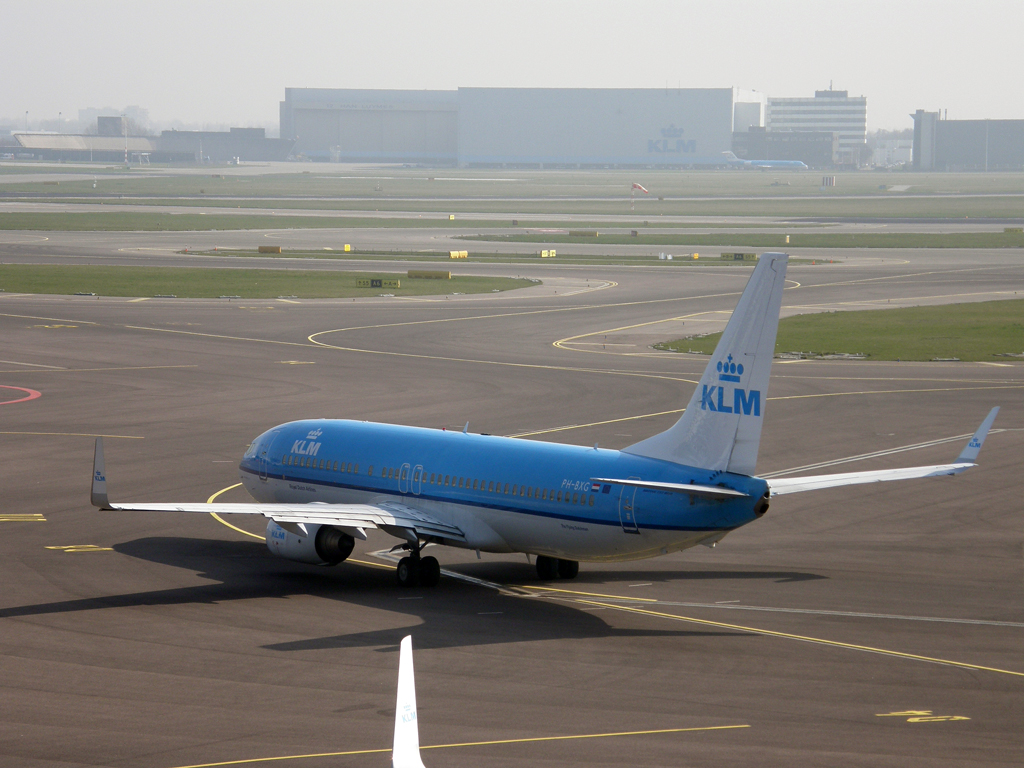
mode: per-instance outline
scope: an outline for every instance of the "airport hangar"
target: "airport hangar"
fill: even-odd
[[[689,89],[462,88],[446,91],[326,89],[287,88],[280,110],[281,137],[296,140],[293,152],[311,159],[347,162],[394,162],[471,167],[586,168],[602,167],[677,167],[722,165],[722,153],[733,149],[733,133],[764,125],[765,97],[760,93],[735,88]]]

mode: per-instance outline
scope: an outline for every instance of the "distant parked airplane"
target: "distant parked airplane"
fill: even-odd
[[[791,160],[746,160],[738,158],[732,151],[726,151],[721,153],[724,157],[727,165],[740,167],[762,169],[791,169],[796,170],[809,168],[806,164],[801,161]]]
[[[436,585],[441,572],[437,558],[420,555],[428,543],[499,553],[521,552],[535,555],[540,578],[575,578],[581,561],[631,560],[667,554],[701,544],[712,546],[734,530],[766,514],[771,496],[845,485],[957,474],[972,467],[999,408],[993,408],[959,456],[949,464],[768,480],[754,476],[788,259],[784,253],[762,255],[682,416],[672,428],[618,451],[469,433],[467,428],[459,432],[347,420],[307,420],[278,425],[254,439],[238,466],[242,482],[256,503],[110,503],[107,495],[102,438],[96,439],[91,502],[103,510],[188,512],[261,515],[269,519],[265,536],[270,552],[290,560],[331,566],[345,560],[368,529],[377,528],[403,542],[395,547],[408,553],[397,565],[397,579],[403,586]]]

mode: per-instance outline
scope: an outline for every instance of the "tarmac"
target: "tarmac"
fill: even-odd
[[[1024,446],[1024,363],[902,363],[859,361],[775,361],[757,472],[819,473],[940,463],[954,458],[992,406],[1003,406],[976,468],[962,476],[836,489],[777,498],[764,518],[727,536],[719,545],[640,562],[583,565],[575,581],[540,582],[526,557],[432,548],[446,572],[437,589],[401,590],[385,553],[395,540],[376,532],[337,568],[320,568],[274,559],[255,520],[224,524],[207,515],[101,513],[90,507],[88,493],[94,436],[105,435],[107,482],[114,501],[243,501],[236,464],[251,439],[276,423],[307,417],[352,418],[470,431],[620,448],[669,427],[683,407],[708,358],[655,352],[649,343],[725,323],[750,270],[710,267],[670,270],[640,261],[633,267],[470,263],[458,272],[535,276],[541,287],[484,296],[342,300],[180,300],[0,295],[0,507],[2,602],[0,606],[0,766],[385,766],[390,759],[399,641],[413,635],[423,761],[428,766],[717,766],[1019,766],[1024,748],[1024,536],[1021,499]],[[791,265],[784,313],[1024,297],[1024,264],[1016,250],[877,252],[843,252],[839,264]],[[176,255],[183,233],[3,233],[0,261],[31,263],[121,263],[292,266],[285,261]],[[188,233],[194,244],[248,242],[259,234]],[[330,260],[300,267],[365,270],[368,263]],[[302,232],[310,244],[338,233]]]

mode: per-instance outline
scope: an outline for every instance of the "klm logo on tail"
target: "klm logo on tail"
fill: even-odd
[[[746,390],[738,386],[710,385],[702,385],[701,409],[716,412],[761,416],[761,392],[757,390]],[[726,360],[717,362],[718,380],[730,384],[740,384],[744,371],[744,365],[733,362],[733,357],[730,352]]]

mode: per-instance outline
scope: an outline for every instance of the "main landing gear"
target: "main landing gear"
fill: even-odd
[[[579,563],[576,561],[558,559],[547,556],[537,556],[536,561],[536,567],[539,578],[546,581],[556,579],[554,578],[573,579],[578,575],[579,569]]]
[[[411,588],[416,586],[435,587],[440,581],[440,566],[438,560],[432,556],[421,557],[419,548],[412,550],[410,555],[403,557],[399,562],[395,573],[399,586]]]

